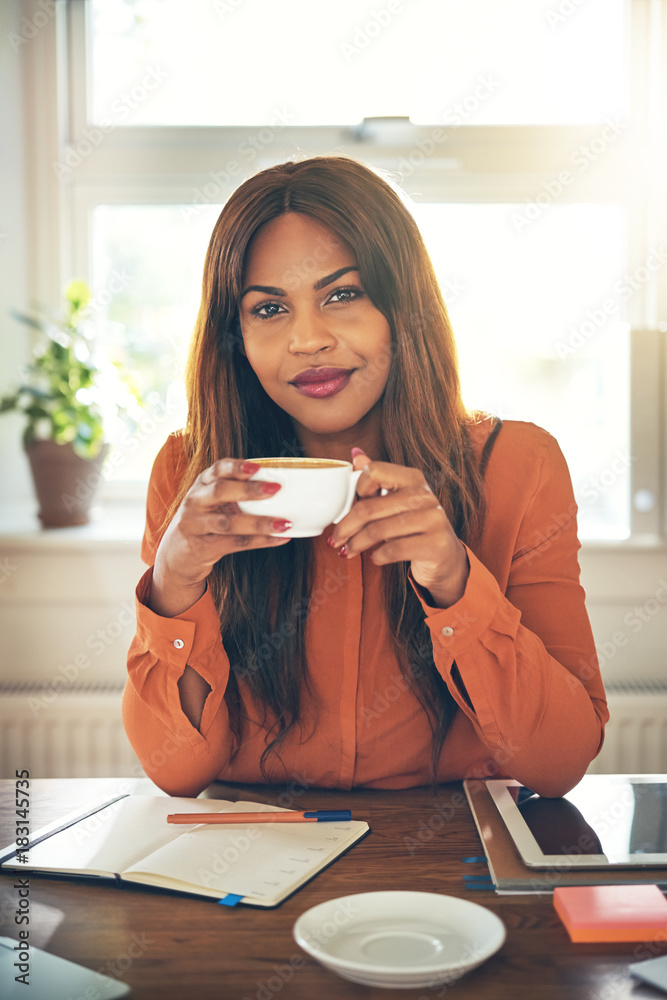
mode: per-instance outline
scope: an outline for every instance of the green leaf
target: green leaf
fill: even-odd
[[[76,437],[76,427],[70,424],[64,426],[57,429],[54,435],[55,440],[59,443],[64,444],[73,442]]]
[[[16,310],[12,309],[9,314],[15,319],[33,328],[43,331],[44,328],[42,323],[36,319],[25,314],[21,313]]]
[[[98,396],[102,392],[97,380],[100,374],[104,375],[105,400],[128,424],[136,426],[123,403],[127,398],[122,382],[126,383],[135,399],[140,403],[139,394],[128,377],[124,376],[115,362],[98,367],[91,358],[88,342],[93,339],[94,324],[81,323],[92,294],[84,281],[76,280],[69,283],[64,292],[65,307],[59,316],[44,310],[42,319],[14,310],[10,313],[14,319],[42,333],[30,364],[23,367],[26,384],[0,398],[0,413],[16,411],[26,418],[27,425],[24,431],[24,443],[30,443],[45,436],[45,427],[49,430],[48,437],[59,442],[76,441],[81,450],[98,453],[104,439],[104,429]],[[120,387],[114,396],[113,386],[106,383],[110,371],[115,371]],[[88,401],[77,400],[76,395],[82,388],[90,392]]]
[[[34,404],[24,409],[24,411],[27,416],[33,420],[45,418],[51,419],[51,414],[44,407]]]
[[[50,393],[33,386],[22,386],[17,395],[26,394],[30,396],[35,400],[39,399],[44,400],[51,399],[52,397]]]
[[[73,280],[66,288],[64,292],[65,299],[70,302],[73,308],[74,312],[78,312],[89,303],[91,296],[90,290],[85,282],[81,280]]]
[[[103,440],[99,439],[91,440],[82,439],[79,435],[72,442],[74,450],[80,457],[90,459],[98,455],[103,445]]]
[[[0,401],[0,413],[6,412],[10,412],[18,408],[19,400],[19,392],[15,393],[17,394],[4,396]]]

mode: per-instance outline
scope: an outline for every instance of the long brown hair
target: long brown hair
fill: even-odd
[[[346,156],[321,156],[267,168],[243,183],[226,202],[213,231],[205,261],[201,301],[187,369],[189,416],[184,441],[189,462],[167,522],[198,475],[217,459],[304,454],[289,416],[267,395],[242,351],[239,312],[244,265],[250,242],[261,225],[286,212],[301,212],[320,223],[352,249],[365,292],[387,320],[391,331],[391,358],[383,400],[382,421],[385,455],[386,461],[420,469],[463,540],[473,540],[481,530],[485,513],[482,476],[467,433],[470,419],[461,401],[455,346],[449,319],[430,260],[413,217],[391,185],[366,166]],[[301,694],[308,681],[304,636],[313,577],[310,539],[293,539],[288,546],[228,554],[216,564],[208,580],[220,614],[222,639],[232,667],[226,695],[234,737],[242,739],[243,715],[239,685],[245,683],[270,730],[259,765],[267,781],[267,755],[278,752],[288,732],[300,725]],[[434,666],[430,636],[422,609],[407,579],[408,562],[383,565],[384,602],[398,661],[406,682],[422,704],[431,726],[431,775],[435,782],[440,753],[457,705]]]

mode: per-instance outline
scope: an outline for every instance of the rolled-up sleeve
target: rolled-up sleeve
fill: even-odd
[[[423,608],[432,639],[434,663],[461,710],[470,718],[481,740],[502,765],[501,773],[508,773],[543,795],[560,795],[576,784],[601,746],[608,712],[583,590],[579,578],[576,508],[567,466],[555,440],[549,437],[537,484],[527,502],[516,540],[506,590],[469,547],[470,574],[462,598],[446,610],[431,606],[410,573],[411,584]]]
[[[123,699],[123,720],[128,737],[146,773],[159,786],[172,794],[196,795],[223,771],[234,749],[224,697],[229,675],[230,665],[221,639],[219,617],[209,588],[192,607],[171,619],[156,615],[148,605],[153,571],[151,566],[139,581],[136,591],[137,629],[128,654],[128,676]],[[149,485],[146,532],[142,552],[143,558],[153,560],[159,543],[160,527],[167,507],[169,491],[174,496],[173,477],[169,478],[169,468],[174,469],[169,441],[156,460]],[[211,688],[205,702],[199,729],[194,727],[183,712],[178,684],[187,665],[196,670]]]

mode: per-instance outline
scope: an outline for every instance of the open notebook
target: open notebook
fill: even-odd
[[[364,821],[274,824],[173,826],[165,821],[168,813],[289,811],[274,806],[253,802],[132,795],[123,798],[41,840],[39,830],[33,836],[25,862],[14,856],[3,862],[1,868],[58,875],[112,878],[220,899],[240,897],[240,902],[263,907],[276,906],[353,845],[370,830]]]

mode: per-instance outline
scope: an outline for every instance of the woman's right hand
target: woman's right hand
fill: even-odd
[[[172,617],[185,611],[201,597],[206,588],[206,579],[217,561],[229,553],[251,549],[284,545],[290,539],[276,537],[287,529],[288,522],[275,520],[271,517],[243,513],[238,506],[238,500],[257,500],[273,495],[280,489],[280,485],[250,479],[259,467],[240,459],[221,459],[199,475],[186,495],[160,541],[155,560],[150,601],[151,610],[165,617]]]

